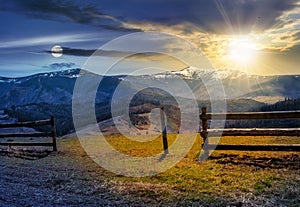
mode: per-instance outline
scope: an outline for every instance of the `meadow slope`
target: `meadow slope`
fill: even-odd
[[[200,146],[200,141],[199,137],[188,155],[175,166],[164,172],[154,176],[142,178],[132,178],[116,175],[102,168],[90,159],[82,148],[77,138],[58,138],[58,152],[54,152],[40,159],[35,159],[29,155],[25,157],[15,153],[1,153],[0,162],[1,167],[0,176],[0,206],[115,206],[119,205],[126,206],[298,206],[300,202],[300,153],[286,152],[232,152],[224,151],[214,152],[209,160],[202,163],[197,162]],[[116,149],[132,156],[146,156],[157,153],[161,150],[161,142],[160,138],[145,144],[130,141],[121,136],[111,136],[106,138]],[[299,138],[281,137],[272,138],[264,137],[257,137],[252,141],[262,143],[271,143],[275,141],[281,143],[300,143]],[[226,138],[221,142],[228,143],[233,139]],[[241,143],[251,140],[246,138],[240,138]],[[169,137],[171,143],[177,137],[173,135]]]

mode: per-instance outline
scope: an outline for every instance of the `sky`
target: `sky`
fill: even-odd
[[[300,74],[299,64],[300,44],[300,0],[84,0],[45,0],[41,1],[31,0],[12,0],[8,1],[0,0],[0,76],[13,77],[23,76],[50,71],[56,71],[74,68],[83,68],[91,55],[97,50],[99,59],[98,65],[104,66],[106,62],[129,52],[134,52],[134,41],[129,44],[118,47],[116,43],[121,43],[115,40],[114,47],[103,47],[112,41],[126,35],[151,32],[164,33],[176,36],[178,38],[153,38],[152,42],[159,51],[169,52],[178,50],[183,51],[188,51],[187,44],[182,44],[180,40],[188,42],[200,51],[210,62],[212,67],[225,70],[229,69],[238,70],[252,74],[266,75],[283,74]],[[142,35],[135,36],[140,48],[145,48],[146,54],[136,56],[133,61],[139,61],[143,65],[143,59],[159,62],[165,62],[164,68],[168,66],[170,70],[178,70],[186,66],[182,64],[170,64],[172,58],[162,55],[147,54],[147,49],[154,46],[142,40]],[[61,46],[63,55],[57,55],[51,50],[55,46]],[[121,74],[127,72],[120,67],[114,71]],[[187,59],[198,58],[186,52]],[[130,67],[128,61],[122,66]]]

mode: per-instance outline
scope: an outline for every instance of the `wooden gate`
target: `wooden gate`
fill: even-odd
[[[45,132],[24,133],[10,133],[0,134],[0,138],[7,138],[12,137],[10,138],[19,137],[52,137],[52,142],[0,142],[0,145],[13,146],[52,146],[53,150],[53,151],[57,151],[56,138],[56,130],[55,121],[53,116],[51,116],[51,118],[47,120],[42,120],[30,122],[21,122],[6,124],[0,124],[0,128],[6,128],[27,127],[32,127],[50,125],[51,127],[51,131]]]
[[[209,153],[209,150],[234,150],[257,151],[300,151],[300,144],[288,145],[281,144],[263,145],[243,145],[213,144],[209,144],[209,137],[224,136],[300,136],[300,128],[290,128],[270,129],[271,128],[258,129],[209,129],[208,125],[209,120],[225,120],[254,120],[277,119],[300,119],[300,111],[287,111],[265,112],[248,112],[242,113],[212,114],[208,114],[205,107],[204,107],[200,116],[202,123],[202,129],[200,134],[203,139],[203,143],[202,148],[204,151],[203,157],[207,157]]]

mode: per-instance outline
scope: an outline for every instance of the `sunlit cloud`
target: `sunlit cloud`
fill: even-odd
[[[296,45],[300,43],[300,32],[299,34],[300,26],[300,2],[297,2],[297,6],[293,9],[289,11],[284,12],[282,15],[277,18],[278,24],[279,25],[274,25],[274,27],[266,31],[264,35],[265,35],[266,39],[266,45],[268,45],[267,49],[284,51],[291,48]]]
[[[128,51],[118,51],[113,48],[109,51],[98,49],[103,43],[122,35],[137,31],[150,31],[168,33],[187,40],[202,52],[187,53],[191,59],[203,54],[208,57],[214,67],[222,69],[236,69],[253,72],[269,73],[270,68],[282,67],[295,68],[289,71],[296,71],[295,66],[290,65],[297,65],[296,47],[300,45],[300,0],[294,0],[209,0],[173,1],[172,5],[167,1],[153,1],[147,0],[143,1],[129,0],[119,1],[115,0],[107,1],[103,0],[95,1],[74,1],[52,0],[39,1],[31,0],[25,1],[17,0],[3,2],[0,6],[0,11],[11,12],[22,18],[14,21],[25,22],[29,20],[37,24],[31,32],[24,31],[24,37],[20,38],[20,34],[16,35],[10,39],[0,39],[0,54],[12,54],[17,51],[25,53],[30,53],[38,51],[44,56],[52,52],[44,50],[58,44],[64,47],[64,61],[76,62],[79,58],[84,59],[95,53],[104,58],[113,58],[126,55]],[[190,48],[176,48],[179,42],[171,41],[162,42],[158,45],[168,54],[183,53]],[[134,61],[153,60],[158,62],[169,58],[161,55],[146,53],[144,54],[137,54],[131,57]],[[54,32],[50,27],[49,35],[41,36],[38,26],[42,25],[44,20],[53,24]],[[64,24],[69,25],[74,34],[64,28]],[[86,31],[87,27],[91,33],[82,33],[79,31]],[[11,27],[11,33],[19,32]],[[35,51],[27,48],[36,46]],[[104,37],[99,44],[100,36]]]
[[[131,25],[144,31],[163,31],[168,33],[175,34],[190,41],[202,50],[202,51],[213,63],[216,68],[231,69],[242,69],[244,67],[246,72],[261,71],[267,64],[269,66],[270,57],[265,57],[274,54],[280,54],[300,44],[300,1],[294,1],[294,4],[291,4],[290,9],[284,11],[274,19],[273,24],[261,31],[257,30],[253,25],[253,30],[248,33],[240,33],[237,30],[236,25],[232,25],[230,18],[222,6],[221,1],[216,1],[219,9],[231,33],[208,32],[204,30],[196,24],[189,22],[183,22],[170,26],[163,24],[151,22],[131,22]],[[243,47],[236,43],[236,46],[232,46],[233,42],[241,39],[243,39],[242,44],[247,46]],[[239,3],[249,3],[249,1],[247,2],[242,1]],[[241,26],[238,30],[244,30]]]

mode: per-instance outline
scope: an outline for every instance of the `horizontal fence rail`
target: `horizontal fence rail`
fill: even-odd
[[[53,146],[53,143],[47,142],[41,143],[43,142],[26,142],[22,143],[20,142],[17,142],[13,143],[0,143],[0,145],[9,146],[49,146],[49,147]]]
[[[16,133],[4,134],[0,134],[0,138],[16,137],[51,137],[52,135],[52,133],[50,132],[38,132],[34,133]]]
[[[200,117],[201,120],[212,120],[210,119],[219,120],[250,120],[269,119],[295,119],[300,118],[300,111],[278,111],[274,112],[253,112],[233,113],[229,113],[225,114],[221,113],[209,114],[201,114]]]
[[[260,151],[300,151],[300,144],[282,145],[234,145],[224,144],[220,145],[214,144],[209,144],[209,137],[220,136],[300,136],[300,128],[280,128],[276,129],[266,128],[239,129],[208,129],[208,120],[253,120],[276,119],[300,119],[300,111],[287,111],[265,112],[254,112],[232,113],[226,113],[228,114],[221,113],[207,114],[204,106],[200,115],[202,123],[202,131],[200,131],[200,134],[203,139],[202,149],[205,152],[200,155],[200,160],[206,159],[209,155],[209,150],[225,150]]]
[[[300,151],[300,145],[293,144],[289,145],[248,145],[215,145],[211,144],[205,149],[208,150],[227,150],[246,151]]]
[[[12,141],[0,142],[1,146],[5,145],[6,146],[51,146],[53,147],[53,151],[57,151],[56,136],[56,130],[55,121],[53,116],[51,116],[51,118],[47,120],[41,120],[29,122],[21,122],[4,124],[0,124],[0,128],[8,128],[27,127],[44,126],[48,125],[51,126],[51,131],[47,132],[43,132],[23,133],[22,132],[16,133],[0,133],[0,138],[7,138],[11,137],[12,138],[17,137],[15,138],[24,137],[52,137],[52,142],[16,142]]]
[[[251,129],[243,129],[237,128],[239,129],[225,129],[221,130],[215,129],[217,130],[212,129],[208,129],[207,132],[209,136],[250,136],[248,135],[255,136],[300,136],[300,128],[296,128],[276,129],[261,128]]]
[[[44,120],[28,122],[20,122],[14,123],[0,124],[0,128],[7,128],[24,127],[40,126],[47,125],[51,125],[51,119],[47,119],[49,120]]]

